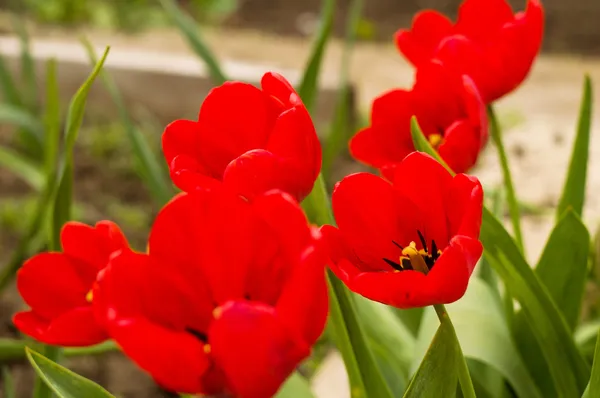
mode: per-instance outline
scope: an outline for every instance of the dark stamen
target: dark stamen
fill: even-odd
[[[402,258],[401,260],[402,266],[404,270],[413,270],[412,264],[409,258]]]
[[[434,261],[437,260],[438,256],[438,249],[436,244],[434,240],[432,240],[432,256]]]
[[[404,247],[399,244],[395,241],[392,241],[393,244],[402,250],[404,250]]]
[[[188,327],[184,329],[186,330],[185,331],[191,334],[195,337],[202,342],[206,344],[208,340],[208,338],[206,334],[204,333]]]
[[[393,261],[386,258],[383,258],[383,262],[384,261],[393,268],[398,271],[402,271],[403,269],[403,267],[399,264]]]
[[[428,252],[426,241],[422,233],[418,230],[417,231],[418,235],[421,243],[425,252]]]

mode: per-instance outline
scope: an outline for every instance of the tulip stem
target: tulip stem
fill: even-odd
[[[490,134],[497,149],[499,158],[501,165],[506,192],[506,196],[513,229],[514,237],[517,245],[522,253],[524,254],[524,248],[520,222],[520,214],[519,205],[517,201],[507,156],[502,139],[502,135],[499,123],[492,105],[488,105],[488,115],[490,126]]]
[[[445,307],[443,304],[437,304],[433,306],[439,319],[441,324],[446,323],[452,332],[456,341],[459,355],[457,372],[458,370],[458,378],[464,398],[476,398],[474,387],[464,355],[454,327]]]

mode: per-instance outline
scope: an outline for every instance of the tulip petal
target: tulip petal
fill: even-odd
[[[413,65],[418,66],[432,58],[438,45],[443,38],[451,33],[453,27],[451,21],[445,16],[436,11],[426,10],[415,14],[410,30],[399,30],[395,36],[395,41],[399,50]]]
[[[382,259],[386,258],[393,261],[397,261],[401,254],[401,250],[394,242],[403,246],[407,245],[412,241],[418,241],[417,230],[425,229],[420,221],[425,213],[421,213],[410,200],[397,194],[390,184],[377,176],[367,173],[357,173],[346,177],[336,185],[332,197],[332,205],[336,221],[344,239],[353,249],[359,259],[365,271],[390,270],[390,266]]]
[[[175,157],[184,155],[196,160],[199,161],[199,153],[198,149],[199,145],[198,140],[199,134],[199,126],[197,122],[189,120],[177,120],[167,125],[162,136],[162,149],[167,163],[170,168],[172,162]]]
[[[273,127],[279,111],[269,96],[264,93],[259,89],[249,84],[238,82],[229,82],[211,90],[201,107],[199,115],[198,155],[202,162],[212,173],[215,178],[220,178],[229,162],[251,149],[263,148]]]
[[[483,191],[480,181],[474,177],[463,174],[458,174],[453,179],[445,201],[449,232],[451,236],[458,235],[462,235],[478,239],[480,231],[483,205]]]
[[[218,365],[222,368],[235,395],[247,398],[266,398],[275,395],[281,384],[294,370],[298,363],[309,355],[310,347],[301,339],[299,331],[288,329],[281,321],[273,308],[255,302],[229,302],[220,308],[220,314],[212,324],[209,335],[213,355]]]
[[[480,134],[467,120],[461,120],[453,123],[446,131],[444,135],[444,139],[438,150],[439,154],[453,171],[457,173],[462,173],[467,171],[474,166],[478,157],[480,149]]]
[[[465,0],[459,8],[456,26],[456,32],[463,34],[473,40],[484,42],[486,40],[493,39],[496,34],[505,24],[513,19],[513,12],[508,1],[504,0]]]
[[[25,262],[17,274],[17,287],[24,300],[37,314],[46,319],[52,319],[78,306],[87,306],[86,295],[93,285],[84,283],[72,262],[63,253],[40,253]]]
[[[169,390],[184,393],[208,393],[202,383],[202,378],[210,369],[212,365],[204,349],[205,345],[190,333],[173,331],[151,322],[143,318],[135,318],[131,319],[121,319],[110,324],[109,329],[111,335],[127,356],[143,369],[152,375],[159,384]]]
[[[416,152],[409,155],[398,165],[395,175],[394,187],[401,195],[417,206],[420,211],[415,213],[419,214],[423,224],[420,230],[427,242],[435,240],[438,248],[442,249],[448,244],[449,238],[446,222],[445,205],[445,194],[452,180],[451,176],[446,169],[430,156],[420,152]]]
[[[300,331],[303,335],[305,341],[310,345],[314,344],[324,330],[328,312],[328,301],[327,286],[325,278],[325,257],[323,249],[316,245],[306,249],[299,263],[295,268],[278,301],[276,309],[282,322],[290,329]]]
[[[91,304],[90,306],[76,308],[52,320],[43,336],[42,342],[55,345],[69,347],[83,347],[101,343],[109,338],[107,331],[97,323]]]
[[[304,106],[299,96],[289,82],[280,74],[273,72],[266,72],[261,79],[261,86],[264,92],[274,97],[282,103],[284,109],[288,109],[295,106]]]
[[[224,184],[249,200],[253,200],[255,196],[272,189],[278,189],[290,194],[300,201],[312,190],[314,179],[306,174],[306,169],[297,160],[289,158],[282,158],[266,150],[256,149],[247,152],[233,160],[227,167],[224,176]]]

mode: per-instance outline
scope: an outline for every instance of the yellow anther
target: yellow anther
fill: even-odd
[[[415,242],[411,242],[409,246],[404,248],[402,251],[402,256],[405,256],[409,258],[413,269],[422,272],[426,274],[429,270],[422,255],[417,250]]]
[[[442,135],[438,134],[432,134],[428,136],[428,140],[432,147],[435,148],[436,148],[442,143],[443,139]]]
[[[211,346],[209,344],[205,344],[203,348],[204,353],[206,354],[210,354],[211,352]]]
[[[91,290],[86,294],[85,298],[88,303],[91,303],[93,300],[93,290]]]
[[[214,320],[215,319],[219,319],[222,314],[223,311],[221,307],[216,307],[212,312]]]

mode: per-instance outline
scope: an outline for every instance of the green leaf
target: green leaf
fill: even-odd
[[[535,271],[540,280],[544,285],[571,330],[574,330],[578,321],[586,282],[587,266],[590,238],[588,231],[573,210],[569,208],[554,228],[547,242]],[[523,313],[519,312],[514,319],[514,333],[520,352],[527,362],[527,366],[546,397],[553,393],[552,386],[545,382],[551,378],[549,369],[544,359],[543,352],[544,347],[540,347]]]
[[[60,116],[60,98],[57,75],[56,60],[51,58],[46,62],[46,106],[44,118],[44,122],[46,133],[44,139],[44,161],[46,174],[49,175],[55,170],[59,153],[60,139],[60,129],[61,125]]]
[[[593,357],[596,341],[597,334],[600,329],[600,319],[595,319],[579,325],[575,331],[574,336],[575,341],[580,351],[586,357],[588,356]]]
[[[368,337],[368,343],[381,370],[391,390],[395,393],[394,396],[400,396],[405,389],[411,375],[410,368],[414,355],[415,338],[412,333],[398,318],[391,307],[369,300],[361,296],[354,295],[355,307],[357,311],[357,315],[361,322]]]
[[[433,157],[453,175],[455,174],[452,170],[447,164],[440,156],[427,139],[421,129],[415,115],[411,119],[411,134],[414,145],[417,151],[423,152],[428,154]]]
[[[353,99],[349,77],[349,70],[356,37],[361,20],[363,5],[363,0],[353,0],[350,5],[346,26],[346,31],[343,50],[340,62],[339,79],[334,118],[331,129],[323,146],[323,153],[322,168],[324,176],[329,176],[332,164],[342,151],[347,147],[350,136],[354,131],[353,121]]]
[[[130,141],[135,155],[136,167],[157,203],[162,206],[173,197],[173,192],[162,167],[160,162],[150,148],[146,139],[140,130],[135,126],[120,92],[111,75],[106,71],[102,71],[101,73],[105,87],[111,96],[118,109],[120,119]],[[84,39],[83,43],[86,48],[89,57],[92,63],[96,65],[97,59],[94,50],[90,43]]]
[[[590,379],[582,398],[589,398],[596,397],[600,396],[600,332],[598,332],[594,357]]]
[[[511,333],[506,324],[500,307],[494,292],[485,282],[472,276],[466,293],[461,300],[446,306],[453,324],[465,357],[475,360],[490,367],[507,380],[519,397],[536,398],[542,397],[528,371],[512,339]],[[434,311],[428,309],[423,318],[417,342],[415,358],[421,358],[439,323]],[[479,384],[489,388],[487,380],[478,379]]]
[[[0,104],[0,124],[6,124],[15,126],[20,128],[23,133],[29,136],[31,140],[36,142],[36,145],[41,145],[44,133],[44,125],[29,112],[14,105],[4,104]]]
[[[93,382],[51,361],[45,357],[27,348],[26,353],[28,359],[37,374],[56,395],[60,398],[110,398],[114,396],[100,386]]]
[[[578,322],[584,295],[586,280],[588,258],[590,246],[590,235],[582,221],[572,208],[568,208],[554,228],[547,242],[535,271],[538,277],[545,286],[571,329],[574,330]]]
[[[561,197],[557,209],[557,217],[561,216],[569,206],[572,207],[576,214],[582,216],[585,195],[591,126],[592,112],[592,85],[591,78],[586,75],[583,87],[583,95],[580,110],[576,137],[572,152],[569,168]]]
[[[333,334],[334,341],[343,358],[348,375],[352,394],[352,398],[391,398],[392,394],[377,364],[367,341],[367,337],[364,328],[357,315],[352,294],[346,287],[332,272],[328,271],[330,307],[330,328]],[[319,225],[328,224],[334,225],[335,221],[331,212],[331,207],[323,179],[322,174],[320,174],[311,193],[302,204],[312,222]]]
[[[440,398],[438,397],[450,398],[456,395],[458,376],[456,363],[459,361],[459,350],[451,324],[448,322],[442,322],[439,326],[423,359],[407,390],[404,395],[405,398]]]
[[[35,113],[38,108],[37,84],[35,70],[35,63],[31,55],[30,46],[30,39],[25,25],[23,19],[13,14],[12,19],[14,29],[19,37],[21,45],[21,75],[25,88],[25,97],[23,102],[31,112]]]
[[[22,105],[22,101],[13,76],[11,74],[6,65],[6,61],[2,55],[0,55],[0,92],[4,101],[4,102],[17,107]]]
[[[297,372],[291,375],[283,385],[279,391],[275,396],[275,398],[315,398],[310,388],[308,381]]]
[[[43,174],[39,169],[38,165],[32,163],[29,159],[22,156],[18,153],[8,148],[0,147],[0,167],[4,167],[23,179],[26,182],[34,189],[37,191],[42,190],[45,179]]]
[[[2,365],[1,372],[1,378],[3,386],[3,398],[16,398],[16,392],[14,384],[13,378],[8,367]]]
[[[298,90],[299,94],[308,110],[311,111],[313,107],[316,98],[319,74],[322,64],[322,60],[326,46],[330,37],[333,25],[335,10],[335,0],[324,0],[322,4],[320,27],[313,44],[310,57],[304,71]]]
[[[193,51],[205,62],[213,82],[218,85],[223,84],[227,79],[214,55],[202,38],[194,20],[180,9],[178,3],[174,0],[159,0],[166,13],[175,24],[187,40]]]
[[[520,250],[524,253],[524,248],[522,236],[520,220],[521,220],[519,203],[517,199],[511,174],[507,154],[502,139],[502,132],[496,114],[492,105],[488,105],[487,113],[488,113],[490,135],[496,147],[502,171],[504,183],[504,187],[506,191],[506,198],[516,243]]]
[[[63,156],[59,161],[61,165],[58,178],[58,187],[55,199],[52,224],[52,234],[56,243],[63,224],[71,219],[71,208],[73,184],[73,153],[75,144],[83,119],[88,94],[105,61],[109,51],[107,46],[102,57],[86,80],[71,99],[67,114],[67,119],[64,134],[65,145]]]
[[[531,328],[540,346],[544,347],[543,354],[549,369],[558,396],[578,396],[582,393],[590,371],[588,366],[579,353],[572,337],[568,326],[550,295],[523,257],[513,240],[500,223],[488,210],[484,208],[482,225],[480,238],[484,246],[486,256],[503,281],[510,294],[521,303],[523,315]]]

